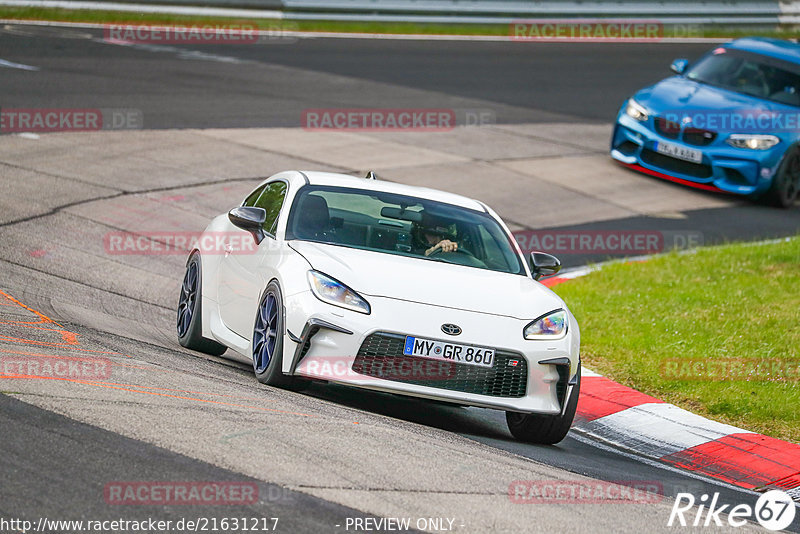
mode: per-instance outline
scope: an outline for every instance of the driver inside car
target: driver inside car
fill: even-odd
[[[422,221],[413,224],[412,232],[413,244],[413,251],[428,256],[438,251],[443,252],[456,252],[458,248],[456,237],[455,225],[439,217],[427,213],[423,213]]]

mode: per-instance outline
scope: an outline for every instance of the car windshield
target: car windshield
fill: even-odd
[[[420,198],[374,191],[328,186],[305,186],[297,193],[288,220],[286,238],[326,243],[346,247],[449,263],[515,274],[525,274],[524,267],[507,234],[494,218],[487,213]],[[456,251],[442,250],[445,241],[458,244]]]
[[[754,53],[719,47],[692,66],[685,74],[686,78],[751,96],[800,107],[800,66],[788,62]]]

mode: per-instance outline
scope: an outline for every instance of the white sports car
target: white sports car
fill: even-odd
[[[530,266],[504,222],[484,203],[450,193],[380,181],[371,172],[366,179],[331,173],[290,171],[277,174],[264,181],[238,206],[212,220],[188,259],[178,307],[177,330],[181,346],[218,355],[230,348],[252,360],[256,378],[266,384],[297,389],[314,379],[464,405],[505,410],[509,429],[517,439],[539,443],[556,443],[566,436],[575,413],[580,386],[579,331],[576,321],[561,299],[537,281],[542,276],[556,273],[561,264],[549,254],[531,253]]]

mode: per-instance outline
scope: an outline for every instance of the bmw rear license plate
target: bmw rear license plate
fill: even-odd
[[[698,163],[702,163],[702,152],[699,150],[692,149],[675,144],[660,141],[656,143],[656,151],[659,153],[670,156],[687,161]]]
[[[407,356],[412,356],[449,361],[484,367],[492,367],[495,355],[495,349],[450,343],[410,336],[406,336],[403,353]]]

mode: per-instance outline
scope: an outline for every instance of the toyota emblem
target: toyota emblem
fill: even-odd
[[[446,334],[454,336],[461,334],[463,330],[459,326],[454,324],[446,323],[441,326],[441,330]]]

